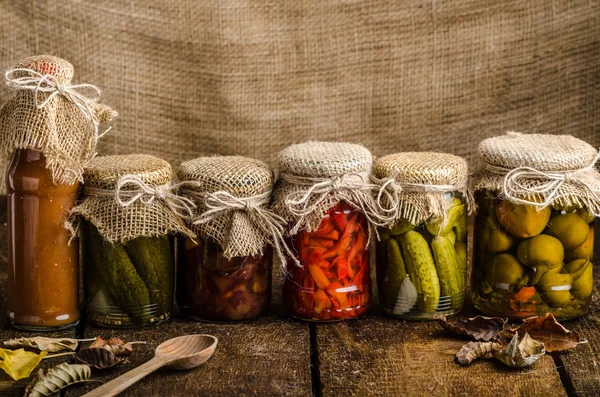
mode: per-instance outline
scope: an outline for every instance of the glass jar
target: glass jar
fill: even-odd
[[[205,240],[199,237],[194,242],[191,238],[179,239],[178,254],[177,302],[183,314],[195,320],[219,322],[235,322],[253,319],[258,317],[270,303],[271,297],[271,275],[272,251],[271,247],[265,247],[264,255],[237,257],[226,259],[223,254],[223,249],[212,239]]]
[[[169,236],[147,237],[138,237],[121,244],[113,244],[104,239],[96,227],[90,221],[81,221],[81,233],[83,260],[83,281],[88,317],[91,322],[99,326],[114,328],[133,328],[161,322],[169,318],[172,310],[174,279],[173,238]]]
[[[474,258],[472,293],[475,307],[486,314],[516,319],[543,315],[550,311],[556,318],[565,320],[580,316],[587,312],[590,304],[593,286],[593,274],[592,263],[594,243],[594,218],[586,208],[577,206],[563,207],[557,205],[540,209],[530,204],[518,204],[499,198],[495,192],[482,190],[476,193],[478,208],[475,225]]]
[[[467,214],[465,202],[457,195],[446,193],[448,208],[444,220],[425,222],[415,226],[402,218],[390,228],[378,228],[380,239],[377,243],[377,281],[380,303],[384,314],[394,317],[415,320],[433,319],[434,314],[448,316],[458,313],[463,306],[467,279]]]
[[[316,321],[337,321],[356,317],[366,312],[370,305],[371,293],[368,241],[368,225],[365,216],[347,203],[341,202],[328,211],[317,230],[313,232],[299,231],[290,242],[298,257],[301,267],[296,266],[292,261],[287,261],[287,273],[283,285],[283,304],[289,314],[298,319]]]
[[[14,153],[6,172],[6,178],[8,201],[8,315],[11,325],[17,328],[30,331],[52,331],[75,326],[79,321],[79,254],[77,241],[69,242],[71,235],[64,226],[69,211],[76,203],[79,193],[79,184],[54,184],[51,171],[46,166],[45,156],[39,151],[28,149],[18,149]]]

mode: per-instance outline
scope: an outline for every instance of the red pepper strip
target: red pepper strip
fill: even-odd
[[[329,248],[333,247],[335,241],[331,239],[317,238],[312,238],[310,243],[309,248],[318,248],[322,247]]]
[[[323,233],[319,233],[317,232],[313,233],[313,237],[318,237],[316,238],[331,240],[335,241],[339,239],[340,233],[338,230],[334,229],[329,232],[324,234]]]
[[[322,220],[320,224],[318,229],[314,232],[316,234],[323,235],[327,234],[333,230],[334,230],[335,226],[330,217],[326,215]]]
[[[337,282],[332,282],[334,283],[330,283],[328,287],[326,288],[326,292],[331,296],[339,303],[340,309],[344,309],[348,307],[347,294],[346,292],[338,292],[337,290],[341,288],[343,288],[341,284]]]
[[[336,277],[338,280],[346,278],[348,275],[348,263],[346,259],[342,256],[338,256],[332,261],[331,266],[334,268]]]
[[[314,295],[315,299],[315,303],[314,310],[315,312],[320,314],[324,309],[328,309],[331,308],[331,302],[324,290],[318,289],[315,293]]]
[[[327,253],[323,255],[322,259],[332,259],[336,256],[346,254],[346,251],[350,248],[353,241],[352,236],[355,229],[356,223],[356,217],[353,217],[347,224],[345,229],[344,229],[340,238],[335,244]]]
[[[343,232],[346,228],[348,222],[349,214],[346,214],[342,211],[336,211],[338,210],[332,212],[334,213],[330,215],[334,222],[337,228],[340,232]]]
[[[318,265],[310,264],[309,263],[308,268],[308,269],[316,284],[319,288],[324,289],[328,287],[331,283],[324,273]]]
[[[363,260],[361,264],[359,265],[358,270],[354,276],[353,276],[350,284],[355,286],[361,291],[362,291],[364,286],[363,279],[368,267],[368,262],[365,261],[367,260]],[[367,258],[367,255],[365,255],[365,258]]]
[[[303,292],[312,294],[315,290],[315,284],[314,280],[310,274],[306,273],[303,280],[302,286],[302,290]]]
[[[322,259],[322,255],[323,255],[328,252],[326,247],[317,247],[319,248],[309,249],[307,247],[307,252],[306,256],[301,259],[301,263],[304,264],[314,264],[319,263]]]

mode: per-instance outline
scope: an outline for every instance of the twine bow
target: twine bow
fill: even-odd
[[[504,175],[503,184],[503,195],[508,199],[516,203],[532,205],[542,208],[549,206],[557,199],[561,197],[561,189],[565,183],[573,184],[577,185],[585,190],[586,194],[585,198],[592,213],[596,216],[600,216],[600,211],[597,210],[598,205],[591,205],[592,202],[600,203],[600,191],[592,188],[588,183],[589,177],[586,173],[593,170],[596,163],[600,158],[600,153],[599,151],[589,165],[579,169],[559,171],[541,171],[532,167],[524,166],[512,169],[490,164],[485,164],[485,169],[493,173]],[[539,198],[543,198],[543,201],[526,199],[532,196]]]
[[[246,213],[254,226],[262,231],[272,245],[281,261],[282,265],[286,263],[286,255],[294,261],[297,266],[299,262],[294,255],[285,242],[284,237],[286,222],[282,217],[268,210],[265,206],[269,201],[271,192],[268,191],[259,195],[248,197],[237,197],[225,191],[218,191],[213,193],[200,193],[206,210],[192,220],[192,225],[200,225],[209,223],[221,217],[236,211],[242,211]]]
[[[91,84],[82,84],[68,85],[61,82],[54,76],[48,74],[44,75],[34,70],[27,68],[13,68],[5,72],[6,84],[11,88],[18,90],[26,90],[34,92],[35,104],[38,109],[44,108],[56,96],[61,95],[76,106],[80,110],[84,117],[92,123],[94,128],[93,142],[94,148],[99,139],[109,131],[110,127],[101,133],[99,133],[99,121],[93,106],[102,97],[102,91],[97,87]],[[46,99],[40,102],[40,93],[47,93],[48,95]],[[19,72],[26,72],[27,76],[17,77],[14,75]],[[93,95],[89,97],[84,94],[85,90],[91,91]]]
[[[179,196],[173,192],[179,186],[168,184],[159,186],[155,186],[145,183],[142,179],[135,175],[125,175],[120,177],[114,190],[109,190],[93,188],[86,188],[86,194],[91,195],[113,195],[117,203],[123,207],[127,207],[138,201],[146,205],[151,205],[156,199],[165,204],[174,214],[184,219],[190,219],[193,215],[193,211],[196,207],[193,201],[185,197]],[[135,189],[125,189],[125,187],[132,187]]]
[[[289,232],[293,235],[297,233],[302,225],[305,218],[319,209],[324,201],[333,196],[341,196],[350,204],[358,208],[374,226],[383,226],[388,223],[389,217],[378,203],[373,199],[373,193],[380,187],[368,181],[368,173],[350,173],[331,178],[305,177],[282,173],[280,179],[290,184],[308,186],[306,190],[291,192],[284,200],[284,204],[289,212],[299,219]],[[390,193],[380,189],[378,196]]]

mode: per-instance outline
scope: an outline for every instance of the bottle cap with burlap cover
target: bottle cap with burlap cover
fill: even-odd
[[[84,189],[82,202],[70,211],[68,226],[75,224],[80,217],[94,224],[105,239],[112,243],[122,243],[138,237],[162,236],[173,233],[182,233],[194,238],[194,233],[185,226],[183,219],[191,216],[194,204],[188,200],[180,197],[173,193],[174,188],[171,184],[172,173],[170,163],[147,154],[100,156],[91,159],[84,172]]]
[[[594,167],[600,156],[596,149],[587,143],[570,135],[526,134],[515,132],[509,132],[503,135],[486,139],[479,144],[479,155],[484,164],[483,169],[474,176],[472,186],[474,191],[486,189],[498,193],[500,197],[516,203],[533,205],[541,209],[550,205],[569,206],[574,205],[585,206],[596,216],[600,216],[600,174]]]
[[[377,208],[372,192],[375,187],[370,181],[370,177],[373,159],[371,153],[361,145],[349,143],[312,141],[287,147],[279,155],[280,184],[276,190],[272,207],[274,211],[285,219],[291,226],[289,232],[292,236],[303,228],[310,232],[317,230],[327,211],[343,200],[364,214],[371,224],[378,225],[386,222]]]
[[[223,248],[223,257],[228,258],[262,255],[267,243],[272,245],[282,261],[284,261],[283,251],[287,249],[283,241],[285,223],[284,219],[268,210],[274,179],[272,170],[262,161],[239,156],[214,156],[198,158],[183,163],[178,173],[178,195],[193,201],[196,207],[193,216],[188,219],[188,226],[203,239],[213,239]]]
[[[112,120],[118,114],[108,106],[98,103],[102,94],[99,88],[90,84],[71,84],[74,72],[73,67],[67,60],[47,55],[42,55],[24,59],[5,73],[6,85],[15,91],[14,96],[6,102],[0,110],[0,153],[6,156],[16,149],[33,149],[41,151],[46,156],[46,167],[52,171],[54,183],[74,183],[81,180],[86,162],[96,155],[96,147],[98,139],[109,130],[100,133],[99,128],[100,123]]]
[[[465,159],[458,156],[446,153],[430,152],[405,152],[388,155],[380,158],[375,162],[373,172],[373,182],[380,186],[376,198],[382,212],[388,215],[390,219],[389,227],[402,218],[415,225],[425,221],[443,218],[446,214],[450,202],[447,198],[447,193],[456,192],[461,194],[470,211],[472,207],[472,198],[468,188],[468,164]]]

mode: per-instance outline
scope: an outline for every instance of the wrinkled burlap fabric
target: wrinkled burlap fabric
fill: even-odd
[[[274,180],[273,172],[263,161],[239,156],[214,156],[194,159],[183,163],[177,174],[178,194],[193,201],[196,206],[193,216],[188,220],[188,227],[204,239],[214,239],[223,250],[223,257],[228,258],[262,255],[267,244],[273,244],[274,237],[265,223],[270,221],[260,217],[259,210],[263,215],[267,211]]]
[[[365,214],[371,223],[380,222],[373,194],[373,186],[370,182],[370,177],[373,159],[369,150],[359,144],[312,141],[287,147],[279,155],[279,179],[272,205],[274,212],[283,217],[290,225],[289,233],[293,235],[304,229],[310,232],[317,230],[328,210],[343,200]]]
[[[375,163],[373,169],[373,180],[381,189],[377,197],[383,212],[391,218],[390,226],[402,219],[407,220],[414,225],[425,221],[443,218],[447,212],[449,202],[447,198],[447,193],[458,193],[470,210],[472,206],[472,197],[468,189],[468,165],[465,159],[451,154],[432,152],[406,152],[388,155],[378,159]]]
[[[161,236],[174,233],[181,233],[194,238],[194,234],[186,227],[180,215],[175,212],[170,204],[175,196],[171,192],[170,182],[172,177],[171,167],[169,163],[161,159],[148,155],[125,155],[99,156],[92,159],[87,166],[84,173],[84,196],[81,202],[70,211],[70,223],[75,223],[82,218],[94,224],[105,239],[112,243],[122,243],[138,237]]]
[[[96,102],[97,98],[87,101],[87,90],[90,86],[77,88],[71,85],[74,71],[73,66],[65,60],[47,55],[42,55],[23,59],[11,69],[15,72],[6,75],[7,83],[14,91],[13,97],[8,100],[0,110],[0,153],[5,156],[10,154],[16,149],[37,149],[45,155],[47,168],[51,170],[54,182],[71,184],[82,180],[83,171],[86,164],[96,153],[96,146],[98,138],[98,124],[111,120],[118,114],[109,107]],[[72,87],[85,97],[85,106],[91,112],[87,116],[65,93],[65,86],[67,91]],[[50,80],[41,81],[40,86],[47,91],[35,90],[36,80],[46,75],[50,76]],[[25,88],[23,83],[19,84],[19,79],[30,79],[29,89]],[[54,90],[58,93],[48,99]],[[30,70],[39,74],[28,72],[21,69]]]
[[[497,193],[503,198],[516,203],[530,204],[543,208],[549,205],[569,206],[574,205],[587,207],[596,216],[600,216],[600,174],[595,167],[599,154],[597,150],[587,143],[570,135],[525,134],[514,132],[509,132],[504,135],[486,139],[479,144],[479,156],[484,165],[482,170],[473,176],[472,187],[473,191],[485,189]]]

